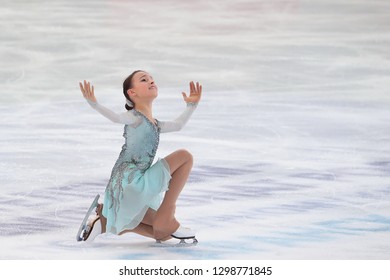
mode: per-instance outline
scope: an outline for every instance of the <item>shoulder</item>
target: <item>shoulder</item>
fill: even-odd
[[[121,113],[121,115],[120,117],[123,123],[129,125],[134,128],[138,127],[143,121],[142,115],[135,110],[128,110],[128,111]]]

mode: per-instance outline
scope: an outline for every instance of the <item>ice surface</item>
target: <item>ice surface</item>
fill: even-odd
[[[132,1],[60,1],[3,1],[0,10],[0,160],[0,259],[390,259],[390,2],[385,0],[365,1],[337,0],[301,1],[296,0]],[[75,237],[80,221],[96,193],[102,194],[122,144],[122,126],[110,123],[90,108],[79,93],[78,82],[86,78],[94,83],[99,102],[117,111],[125,109],[120,83],[134,69],[148,69],[159,86],[159,97],[154,105],[155,117],[164,120],[174,117],[184,109],[181,93],[192,79],[201,81],[204,87],[203,101],[183,131],[162,136],[157,157],[162,157],[179,148],[189,149],[195,157],[194,169],[178,204],[177,215],[182,224],[197,229],[198,246],[189,248],[152,248],[153,240],[131,234],[123,236],[102,235],[92,244],[76,243]]]

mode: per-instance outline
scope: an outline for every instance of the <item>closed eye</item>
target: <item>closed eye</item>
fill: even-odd
[[[146,74],[140,77],[140,79],[141,82],[148,82],[149,80],[149,79],[153,81],[153,80],[152,76],[149,76]]]

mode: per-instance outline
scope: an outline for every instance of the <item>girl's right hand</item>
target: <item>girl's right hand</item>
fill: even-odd
[[[97,101],[97,100],[94,94],[94,86],[91,87],[90,82],[86,82],[86,80],[84,80],[84,84],[80,83],[82,82],[79,83],[80,89],[85,99],[86,99],[92,102],[96,103]]]

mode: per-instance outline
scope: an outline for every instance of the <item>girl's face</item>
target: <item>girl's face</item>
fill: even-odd
[[[156,98],[158,94],[158,90],[157,86],[154,82],[153,78],[149,73],[142,71],[141,72],[137,72],[133,77],[132,79],[132,83],[133,87],[127,91],[131,94],[136,94],[137,97],[141,99],[152,99]]]

